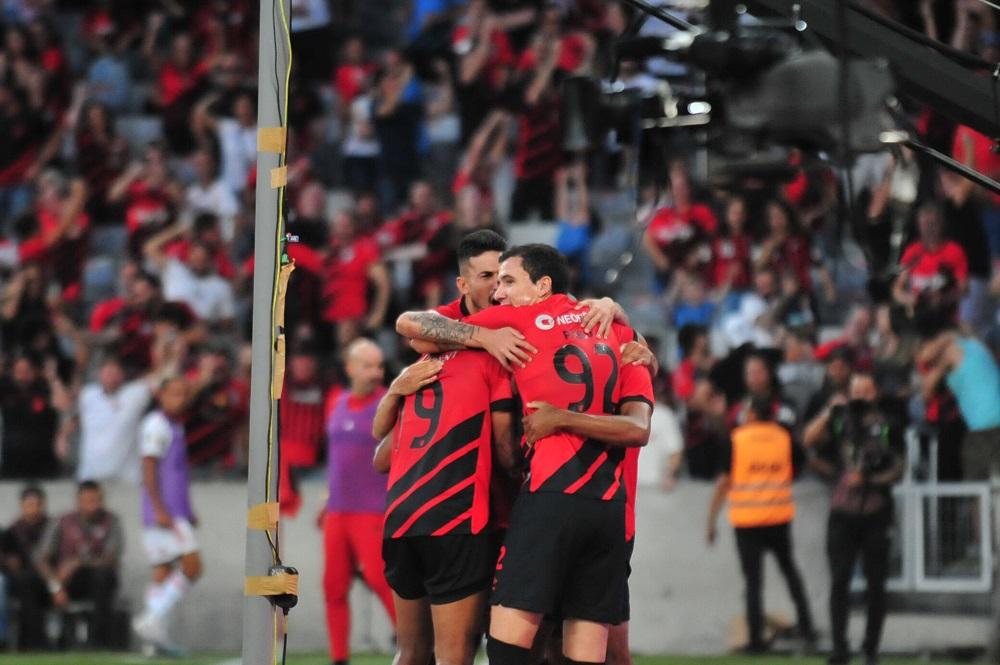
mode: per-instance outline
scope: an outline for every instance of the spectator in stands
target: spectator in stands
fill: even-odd
[[[456,90],[461,116],[462,140],[467,143],[497,105],[508,81],[516,59],[515,52],[498,16],[494,14],[487,0],[470,0],[452,31],[451,39],[452,49],[458,59]]]
[[[714,361],[711,354],[708,330],[706,326],[694,324],[688,324],[681,327],[678,333],[678,343],[681,359],[671,377],[671,384],[673,392],[679,399],[686,402],[694,395],[697,380],[706,376]]]
[[[358,236],[355,221],[351,213],[346,211],[335,214],[331,226],[331,238],[323,268],[324,281],[322,294],[323,320],[334,327],[334,338],[342,348],[364,330],[372,330],[382,326],[389,303],[390,283],[388,271],[381,259],[377,243],[372,239]],[[374,296],[369,303],[367,293],[369,282],[374,288]]]
[[[696,325],[708,328],[713,322],[716,311],[716,303],[710,300],[708,287],[701,275],[697,273],[680,273],[675,275],[667,296],[667,301],[671,306],[671,323],[675,328],[680,329],[687,325]]]
[[[508,144],[510,117],[508,111],[494,110],[486,118],[473,135],[460,162],[452,184],[452,192],[455,198],[457,225],[462,230],[474,230],[480,228],[490,228],[495,225],[496,198],[493,189],[493,182],[504,158]]]
[[[201,148],[217,150],[221,166],[220,177],[227,187],[238,197],[246,188],[248,176],[256,164],[257,152],[257,120],[256,101],[253,95],[246,91],[239,91],[229,102],[225,115],[216,118],[209,110],[222,99],[220,95],[211,95],[199,102],[193,113],[191,121]]]
[[[21,349],[30,344],[30,337],[39,325],[47,324],[49,307],[46,296],[46,276],[39,262],[32,260],[16,271],[6,285],[0,310],[0,330],[6,348]]]
[[[823,383],[819,390],[811,396],[804,415],[806,420],[810,421],[824,409],[835,403],[842,403],[846,399],[851,378],[855,363],[855,355],[853,349],[844,343],[817,352],[817,359],[825,364],[825,374]]]
[[[738,310],[724,317],[721,326],[730,348],[737,348],[747,343],[751,343],[759,348],[772,348],[776,345],[778,333],[777,307],[781,302],[778,291],[778,275],[767,266],[755,269],[753,276],[753,290],[743,295],[740,300]]]
[[[61,436],[66,437],[79,426],[80,433],[76,476],[80,481],[96,480],[119,481],[137,485],[140,480],[140,462],[136,444],[139,422],[147,410],[151,397],[151,389],[158,380],[158,372],[168,372],[176,368],[179,359],[176,347],[163,358],[157,372],[127,382],[122,361],[114,354],[107,355],[101,363],[97,382],[87,383],[79,393],[77,415],[65,424]]]
[[[228,349],[220,344],[204,348],[197,357],[195,367],[187,374],[192,388],[191,408],[185,428],[189,459],[195,472],[201,475],[215,475],[236,469],[239,473],[238,460],[245,459],[247,440],[247,425],[246,421],[249,397],[249,386],[241,379],[234,375],[233,359]]]
[[[535,212],[544,220],[554,220],[554,176],[562,161],[562,136],[561,131],[559,82],[563,74],[584,66],[589,53],[587,47],[580,47],[576,40],[564,49],[563,19],[559,7],[547,6],[541,14],[539,25],[530,45],[521,55],[516,66],[515,85],[520,92],[517,117],[518,131],[514,159],[516,181],[510,204],[510,217],[512,221],[525,221]]]
[[[106,221],[110,213],[108,206],[108,194],[111,187],[120,174],[126,162],[128,146],[124,138],[116,132],[113,119],[109,107],[99,103],[90,103],[83,107],[80,120],[76,123],[75,142],[76,168],[87,187],[88,196],[86,210],[93,220],[99,223]]]
[[[373,120],[375,133],[380,146],[380,174],[382,178],[382,202],[387,209],[393,208],[400,203],[420,173],[420,136],[423,119],[423,90],[411,64],[400,51],[390,50],[386,54],[375,84],[373,104]]]
[[[916,307],[919,296],[927,291],[938,291],[952,283],[959,294],[964,291],[968,280],[968,265],[966,255],[958,244],[945,238],[943,213],[938,203],[930,202],[921,206],[917,213],[918,239],[907,246],[900,261],[902,270],[893,287],[893,296],[896,302],[912,310]]]
[[[291,516],[297,514],[301,501],[296,490],[295,476],[303,471],[316,467],[320,460],[323,437],[324,410],[326,393],[320,372],[318,352],[314,340],[300,340],[290,349],[280,409],[280,421],[285,423],[280,432],[281,459],[281,477],[286,482],[279,494],[284,514]]]
[[[42,89],[44,80],[39,72],[29,67],[15,70],[27,79],[18,83],[28,88],[26,97],[10,81],[0,85],[0,136],[6,137],[6,146],[0,161],[0,230],[5,236],[11,229],[10,222],[31,207],[31,186],[25,175],[31,172],[38,173],[42,165],[36,162],[40,151],[48,138],[49,128],[43,108],[45,99]]]
[[[340,60],[335,70],[334,77],[334,89],[337,94],[341,109],[345,110],[350,108],[357,97],[370,87],[371,78],[375,72],[376,66],[367,56],[364,40],[359,36],[351,36],[344,43]]]
[[[344,159],[344,185],[353,192],[376,191],[380,186],[380,168],[381,146],[375,131],[374,116],[374,100],[371,83],[367,77],[357,81],[358,88],[349,103],[344,102],[344,131],[346,135],[341,148]]]
[[[235,233],[235,218],[239,210],[239,202],[234,192],[219,175],[215,157],[212,151],[201,149],[194,154],[193,161],[197,180],[188,187],[186,193],[184,214],[194,219],[203,214],[209,214],[217,219],[221,229],[221,239],[228,243],[232,241]]]
[[[3,424],[0,451],[0,479],[34,479],[51,478],[58,474],[60,466],[57,458],[55,443],[60,413],[68,410],[71,404],[70,395],[58,375],[55,360],[47,359],[43,366],[41,358],[27,353],[13,359],[9,377],[0,374],[0,416]]]
[[[867,665],[877,664],[883,624],[887,608],[885,588],[889,570],[890,541],[889,532],[893,524],[893,503],[891,488],[903,475],[906,454],[902,428],[892,411],[885,410],[878,400],[878,388],[873,375],[867,371],[852,375],[848,394],[840,394],[806,426],[804,433],[805,446],[819,449],[812,461],[814,467],[834,483],[827,533],[827,550],[831,572],[830,612],[833,649],[828,661],[832,665],[843,665],[851,661],[847,634],[850,584],[860,555],[866,583],[867,622],[862,649]]]
[[[803,233],[791,208],[781,201],[773,200],[767,204],[766,211],[767,226],[765,236],[754,252],[754,269],[758,270],[767,267],[781,274],[790,270],[801,287],[808,292],[812,286],[811,268],[814,262],[808,236]]]
[[[728,420],[731,427],[736,427],[746,422],[751,401],[755,399],[768,403],[771,409],[768,420],[775,422],[794,432],[797,422],[794,408],[785,400],[781,384],[778,378],[770,355],[757,351],[748,354],[743,361],[743,382],[745,397],[731,406],[728,412]]]
[[[811,336],[806,331],[794,330],[788,332],[783,341],[783,359],[778,368],[777,375],[787,397],[794,406],[798,420],[804,419],[810,400],[822,389],[826,376],[825,369],[816,359]]]
[[[79,483],[76,510],[61,517],[48,529],[37,551],[35,561],[37,568],[47,582],[53,605],[58,609],[64,608],[72,601],[86,600],[93,603],[91,645],[98,648],[110,645],[114,637],[111,633],[113,604],[119,581],[120,561],[124,543],[122,528],[118,517],[105,508],[103,490],[99,484],[91,480]]]
[[[567,259],[571,269],[571,291],[576,292],[589,282],[590,259],[588,252],[595,219],[591,208],[586,166],[582,159],[558,169],[555,176],[556,192],[555,212],[558,229],[555,246]]]
[[[97,303],[92,311],[89,325],[90,341],[101,347],[115,347],[128,376],[142,374],[150,368],[155,319],[162,304],[159,280],[152,274],[142,271],[137,263],[128,261],[121,267],[118,288],[120,295]]]
[[[172,38],[169,57],[160,67],[157,85],[150,95],[162,110],[164,121],[164,134],[171,151],[181,154],[188,154],[195,145],[189,116],[199,96],[203,92],[214,63],[208,58],[200,58],[191,34],[186,32],[178,32]],[[147,33],[146,38],[155,42],[155,33],[164,20],[160,20],[151,35]],[[155,61],[155,56],[147,51],[147,57]]]
[[[440,209],[430,182],[420,180],[411,185],[407,209],[396,219],[386,222],[376,237],[384,247],[399,247],[409,245],[423,246],[427,253],[412,264],[414,288],[411,298],[412,302],[423,302],[428,309],[436,307],[442,303],[446,279],[454,262],[452,243],[452,215],[450,211]]]
[[[653,408],[649,440],[642,452],[642,463],[638,465],[638,485],[643,486],[651,486],[668,492],[674,489],[683,457],[684,441],[679,418],[670,404],[670,388],[662,384],[656,395],[656,402]]]
[[[946,385],[957,401],[958,408],[968,427],[962,446],[962,461],[963,477],[970,480],[989,480],[1000,475],[1000,370],[996,361],[984,344],[977,339],[966,335],[952,328],[947,329],[923,343],[917,355],[917,365],[921,373],[921,388],[924,399],[928,401],[941,384]]]
[[[96,56],[87,68],[87,83],[89,94],[93,101],[110,111],[119,113],[127,110],[131,102],[132,86],[128,65],[111,41],[113,35],[99,35],[92,43],[97,47]]]
[[[2,568],[7,576],[10,597],[17,601],[18,648],[22,651],[32,651],[47,647],[44,610],[52,601],[46,581],[36,566],[34,555],[51,523],[46,510],[46,494],[39,486],[29,485],[23,489],[20,495],[20,514],[5,532],[4,541],[0,547],[3,557]]]
[[[721,233],[711,240],[711,287],[725,296],[725,311],[738,308],[740,296],[751,287],[751,252],[752,242],[747,229],[747,207],[746,200],[739,196],[733,196],[726,204]]]
[[[665,286],[674,272],[699,266],[709,260],[711,256],[702,256],[703,250],[718,232],[718,222],[714,214],[708,206],[694,201],[689,176],[684,166],[678,162],[670,166],[669,187],[672,200],[671,205],[658,209],[643,236],[643,246],[653,262],[661,286]]]
[[[170,225],[184,197],[183,188],[173,179],[168,170],[166,148],[164,144],[156,142],[147,147],[142,161],[134,163],[119,177],[113,182],[108,190],[108,202],[113,205],[121,204],[124,208],[125,222],[129,237],[128,246],[133,258],[140,258],[145,241]]]
[[[61,290],[61,296],[64,301],[71,302],[77,301],[82,295],[82,275],[91,220],[84,209],[87,198],[86,186],[81,178],[68,183],[57,170],[47,169],[38,178],[35,215],[38,227],[35,237],[22,245],[22,249],[35,238],[43,245],[39,256]]]
[[[184,225],[178,224],[168,228],[149,239],[144,246],[144,254],[150,263],[160,271],[165,299],[186,304],[202,321],[215,331],[223,330],[233,325],[236,313],[235,297],[230,283],[218,274],[211,248],[203,242],[191,242],[185,261],[169,256],[166,251],[166,245],[188,231]]]

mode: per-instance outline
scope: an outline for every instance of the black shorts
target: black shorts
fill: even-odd
[[[522,492],[515,503],[506,540],[496,567],[492,604],[563,618],[615,624],[622,620],[622,590],[626,582],[625,505],[620,501],[604,501],[552,492]]]
[[[626,542],[626,576],[623,594],[623,610],[622,621],[626,622],[630,620],[630,600],[629,581],[632,570],[631,563],[631,559],[634,552],[635,541],[634,537]]]
[[[416,536],[383,540],[382,554],[385,564],[385,576],[390,587],[404,600],[417,600],[427,597],[432,605],[451,603],[488,589],[496,562],[496,545],[491,533],[485,532],[475,535]]]

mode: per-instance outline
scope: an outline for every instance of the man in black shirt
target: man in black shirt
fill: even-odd
[[[827,548],[832,580],[830,603],[833,649],[829,661],[833,665],[848,663],[850,658],[847,640],[848,600],[849,588],[857,557],[861,556],[866,583],[867,623],[862,648],[868,665],[876,664],[886,609],[886,586],[890,551],[889,532],[893,517],[892,485],[900,479],[905,467],[905,452],[901,427],[879,403],[877,386],[871,373],[858,372],[850,379],[848,399],[835,400],[808,424],[804,433],[805,445],[817,451],[812,463],[816,469],[834,481],[829,520]]]
[[[17,642],[19,650],[34,650],[46,646],[44,610],[50,603],[50,595],[45,581],[33,564],[33,553],[40,542],[50,522],[46,510],[46,498],[43,490],[36,486],[27,486],[20,494],[20,516],[7,530],[0,541],[0,552],[3,556],[2,569],[8,577],[10,596],[18,601],[18,627],[19,633]]]

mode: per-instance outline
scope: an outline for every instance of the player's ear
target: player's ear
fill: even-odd
[[[461,274],[456,277],[456,286],[458,290],[461,295],[466,295],[468,292],[468,286],[466,281]]]
[[[552,281],[550,276],[544,274],[535,284],[539,296],[546,296],[552,294]]]

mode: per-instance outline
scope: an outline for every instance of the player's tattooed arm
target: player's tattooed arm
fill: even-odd
[[[434,312],[409,312],[400,316],[397,322],[397,332],[411,339],[418,339],[440,343],[460,344],[465,347],[470,347],[470,342],[477,327],[450,319]]]
[[[509,327],[494,330],[449,319],[434,312],[410,312],[402,314],[397,321],[397,332],[405,337],[470,348],[483,349],[499,361],[506,370],[510,371],[513,365],[524,366],[538,350],[518,331]]]

